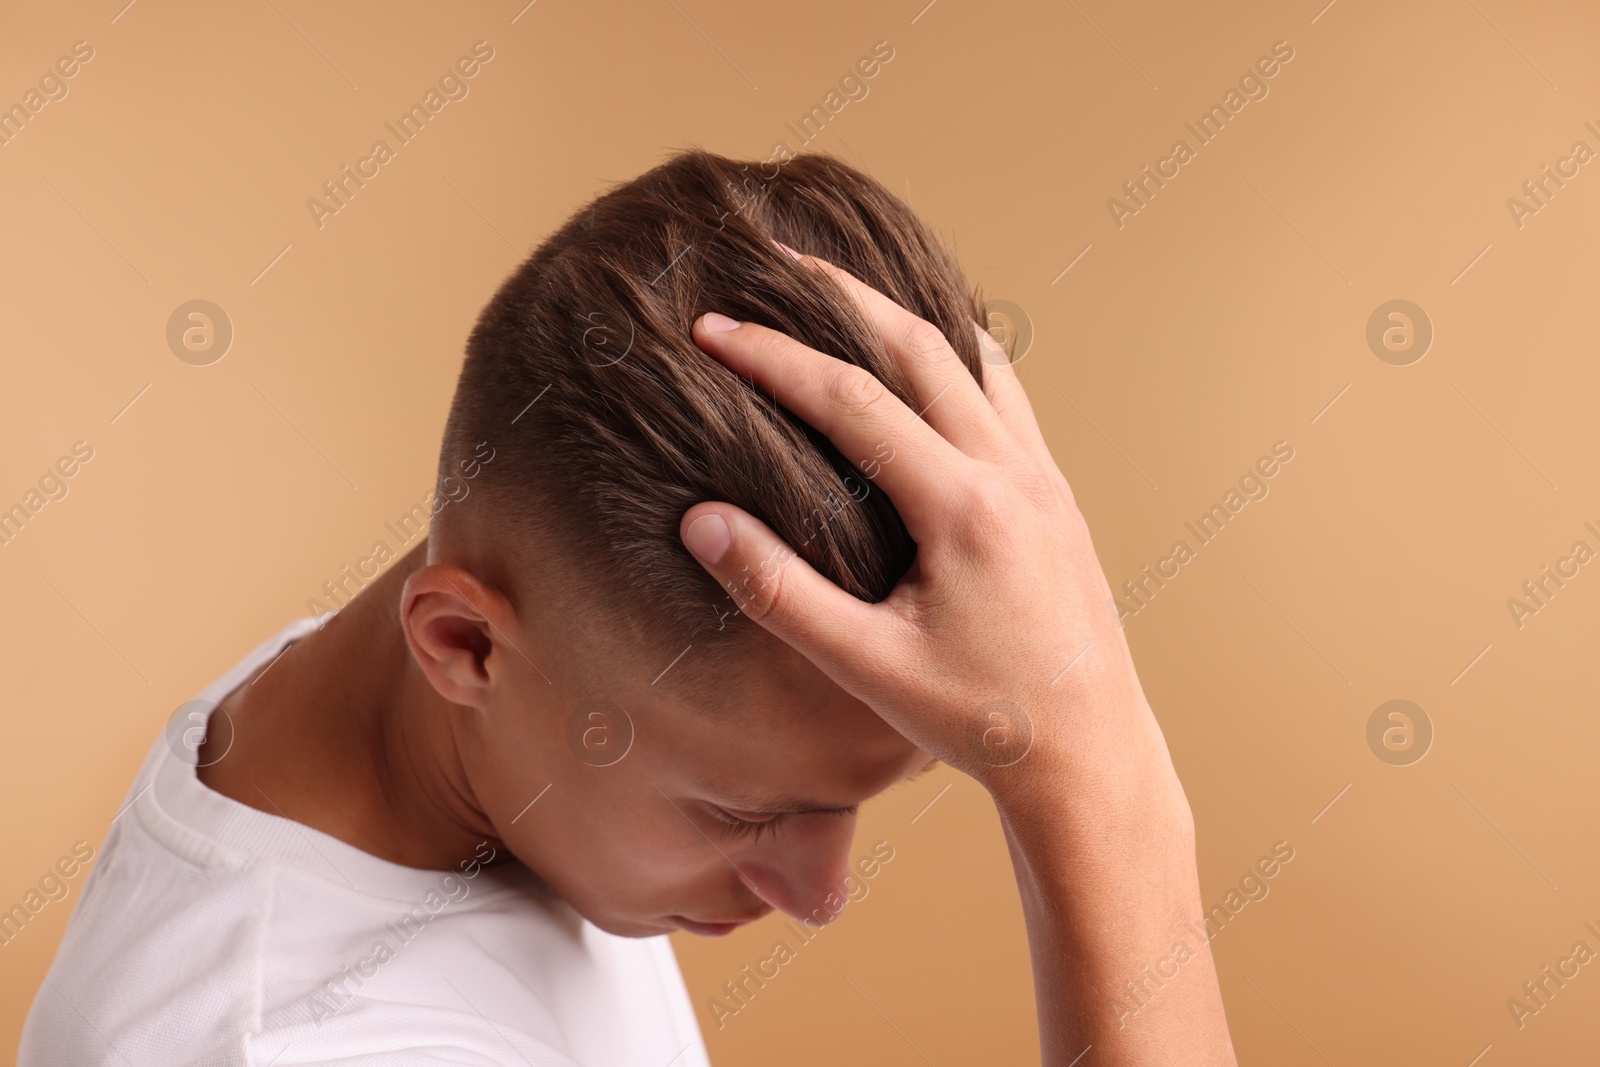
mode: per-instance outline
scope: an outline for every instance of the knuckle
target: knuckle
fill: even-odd
[[[782,618],[789,604],[785,580],[787,562],[795,554],[783,545],[760,560],[753,574],[746,574],[738,583],[739,587],[736,599],[742,612],[755,621],[762,622]]]
[[[912,315],[900,330],[900,346],[910,355],[919,360],[930,362],[936,362],[947,357],[952,351],[948,341],[936,326],[924,319]]]
[[[752,353],[766,360],[771,360],[780,355],[785,346],[795,342],[780,332],[757,324],[747,323],[739,330],[727,335],[730,338],[738,338],[740,334],[744,334],[744,342]]]
[[[840,367],[829,376],[825,384],[826,395],[831,404],[850,413],[865,412],[881,402],[886,394],[886,388],[875,376],[861,368],[848,364]]]
[[[1049,473],[1031,464],[1024,464],[1012,471],[1009,476],[1014,487],[1028,500],[1043,510],[1052,511],[1060,507],[1061,503],[1060,489],[1062,480],[1058,477],[1051,477]]]
[[[981,517],[988,519],[1003,520],[1014,511],[1014,497],[1002,480],[993,476],[985,475],[973,479],[970,490],[973,510]]]
[[[960,509],[960,526],[968,536],[988,543],[1002,537],[1014,524],[1013,519],[1016,512],[1016,497],[1010,487],[992,473],[981,473],[967,477],[964,481],[961,496],[965,506]]]

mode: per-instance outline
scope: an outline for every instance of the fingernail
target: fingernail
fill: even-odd
[[[731,331],[739,327],[740,322],[722,314],[714,312],[708,312],[702,318],[702,325],[705,332],[710,333],[718,333]]]
[[[726,553],[731,543],[731,533],[727,524],[721,516],[711,512],[698,518],[684,531],[684,543],[695,556],[707,564],[716,565]]]
[[[799,260],[803,259],[803,254],[781,242],[774,240],[774,244],[794,259]]]

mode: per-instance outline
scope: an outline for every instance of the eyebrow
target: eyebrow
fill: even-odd
[[[752,796],[727,793],[719,793],[722,806],[737,811],[742,811],[754,814],[779,815],[823,814],[840,815],[855,814],[859,809],[859,804],[844,806],[833,806],[810,800],[791,798],[757,798]],[[939,758],[934,758],[902,781],[908,781],[932,769],[940,763]]]

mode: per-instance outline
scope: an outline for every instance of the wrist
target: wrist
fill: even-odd
[[[1029,713],[1032,740],[1024,754],[1002,766],[984,766],[976,777],[992,797],[1003,818],[1026,824],[1036,814],[1055,821],[1075,810],[1117,826],[1130,824],[1193,836],[1192,813],[1153,712],[1136,686],[1132,691],[1086,699],[1079,697],[1046,703]]]
[[[1004,830],[1014,848],[1031,857],[1030,865],[1083,869],[1082,865],[1118,868],[1137,856],[1149,857],[1152,865],[1174,872],[1196,873],[1196,835],[1193,815],[1182,786],[1168,764],[1137,773],[1125,763],[1092,780],[1072,780],[1062,774],[1037,773],[1024,781],[989,788]],[[1145,869],[1150,877],[1161,880],[1154,870]]]

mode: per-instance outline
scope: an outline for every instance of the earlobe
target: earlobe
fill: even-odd
[[[498,675],[507,663],[507,631],[515,631],[515,613],[506,597],[461,568],[442,564],[426,565],[408,576],[400,600],[401,623],[411,654],[436,691],[448,701],[460,705],[482,708],[489,706],[494,687],[505,680]]]

